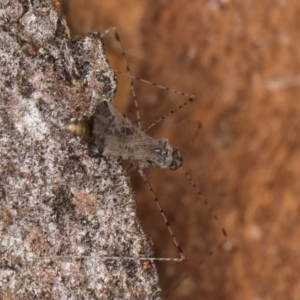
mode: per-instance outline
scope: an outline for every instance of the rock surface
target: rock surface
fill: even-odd
[[[111,257],[123,257],[152,256],[152,251],[136,217],[136,205],[127,175],[117,160],[89,155],[87,148],[65,130],[65,124],[70,118],[93,113],[95,104],[102,100],[111,101],[114,96],[117,83],[104,55],[101,34],[90,34],[83,38],[71,38],[65,22],[58,10],[58,3],[49,0],[17,1],[0,0],[0,64],[1,68],[0,91],[0,284],[0,299],[160,299],[160,291],[155,266],[147,262],[147,267],[137,260],[107,259]]]

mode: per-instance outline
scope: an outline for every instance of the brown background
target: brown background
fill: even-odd
[[[174,299],[300,299],[299,212],[299,195],[300,151],[299,147],[300,107],[300,4],[297,0],[283,1],[177,0],[172,1],[76,0],[64,0],[62,6],[73,34],[84,34],[94,31],[102,32],[110,26],[117,26],[131,68],[132,74],[169,87],[197,95],[197,100],[151,130],[153,136],[169,138],[172,144],[182,152],[185,166],[219,217],[220,224],[215,222],[180,170],[174,172],[167,170],[151,170],[147,173],[187,258],[183,263],[171,263],[163,262],[158,264],[160,279],[165,298]],[[157,256],[175,256],[176,252],[149,192],[137,175],[133,173],[133,186],[137,194],[139,218],[146,232],[151,238]],[[152,121],[186,100],[156,88],[136,83],[143,124]],[[128,79],[119,76],[119,89],[113,104],[132,119],[136,120]],[[124,70],[121,51],[110,33],[105,41],[112,67],[118,70]],[[221,225],[228,231],[229,242],[209,258],[205,255],[222,242]]]

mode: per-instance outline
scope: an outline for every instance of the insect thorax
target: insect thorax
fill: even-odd
[[[120,157],[123,159],[129,159],[138,164],[140,168],[150,167],[151,166],[163,168],[177,169],[182,163],[181,157],[178,151],[174,150],[167,139],[155,139],[149,136],[116,109],[108,101],[103,101],[98,104],[94,115],[90,117],[84,117],[77,119],[72,119],[67,125],[67,130],[79,137],[81,141],[87,144],[90,149],[95,150],[104,156]]]

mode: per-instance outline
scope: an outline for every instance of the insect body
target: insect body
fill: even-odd
[[[90,117],[84,117],[77,119],[72,119],[67,125],[67,130],[77,136],[90,147],[89,148],[98,152],[104,156],[120,157],[123,159],[129,159],[140,168],[154,167],[167,168],[175,170],[182,166],[182,159],[178,150],[174,150],[167,139],[155,139],[151,137],[133,123],[116,109],[108,101],[103,101],[98,104],[94,115]]]
[[[139,172],[142,178],[147,185],[153,197],[167,227],[180,256],[179,258],[162,258],[138,257],[137,259],[146,260],[182,261],[185,257],[172,231],[164,213],[155,194],[142,169],[149,167],[169,168],[174,171],[182,166],[182,159],[178,150],[174,150],[167,139],[155,139],[146,134],[142,129],[135,125],[127,118],[116,109],[109,102],[104,100],[99,103],[96,107],[95,113],[90,117],[73,118],[67,123],[66,128],[68,131],[79,137],[82,142],[88,145],[89,149],[98,153],[104,156],[120,157],[123,159],[130,159],[134,167],[139,167]],[[128,259],[136,259],[132,257],[128,257]]]

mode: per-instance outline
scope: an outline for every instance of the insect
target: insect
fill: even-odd
[[[79,137],[81,141],[87,145],[89,149],[98,153],[101,155],[121,158],[125,160],[130,160],[131,164],[130,168],[137,168],[143,180],[148,187],[153,197],[171,236],[179,254],[179,258],[142,258],[149,260],[178,261],[182,261],[185,257],[181,248],[171,228],[157,197],[154,192],[143,170],[150,167],[165,168],[172,170],[181,169],[185,176],[195,189],[215,219],[217,218],[188,173],[182,167],[183,160],[178,150],[174,149],[166,138],[160,139],[153,138],[146,133],[149,129],[189,103],[195,100],[195,96],[164,87],[154,83],[132,76],[120,40],[120,38],[115,28],[109,28],[102,36],[108,32],[113,31],[116,39],[120,44],[121,49],[127,72],[126,76],[130,78],[132,92],[137,113],[138,125],[134,124],[114,107],[111,103],[106,100],[102,100],[96,107],[95,112],[92,116],[86,116],[71,119],[66,126],[67,130]],[[188,98],[188,100],[173,110],[163,116],[143,130],[141,125],[140,118],[139,107],[133,84],[133,79],[164,89]],[[226,231],[222,228],[223,235],[227,241]],[[116,70],[115,73],[121,73]]]
[[[132,167],[138,167],[140,175],[148,186],[152,194],[171,235],[180,256],[179,258],[149,258],[149,260],[165,260],[180,261],[185,258],[182,250],[173,233],[155,194],[144,173],[142,168],[152,167],[167,168],[175,170],[182,166],[182,159],[178,150],[172,148],[172,147],[167,139],[155,139],[151,137],[134,124],[116,109],[108,101],[102,101],[96,106],[95,114],[90,117],[85,117],[71,119],[69,123],[66,125],[66,129],[80,138],[80,140],[88,146],[92,150],[104,156],[108,156],[131,160]]]
[[[81,140],[87,144],[89,148],[97,151],[100,155],[120,158],[125,159],[130,159],[132,163],[141,169],[150,167],[169,168],[172,170],[178,169],[182,164],[182,159],[178,150],[172,148],[172,147],[167,139],[155,139],[151,137],[134,124],[116,109],[108,101],[103,101],[98,104],[94,115],[89,118],[85,117],[78,119],[72,119],[67,125],[67,130],[79,136]]]

